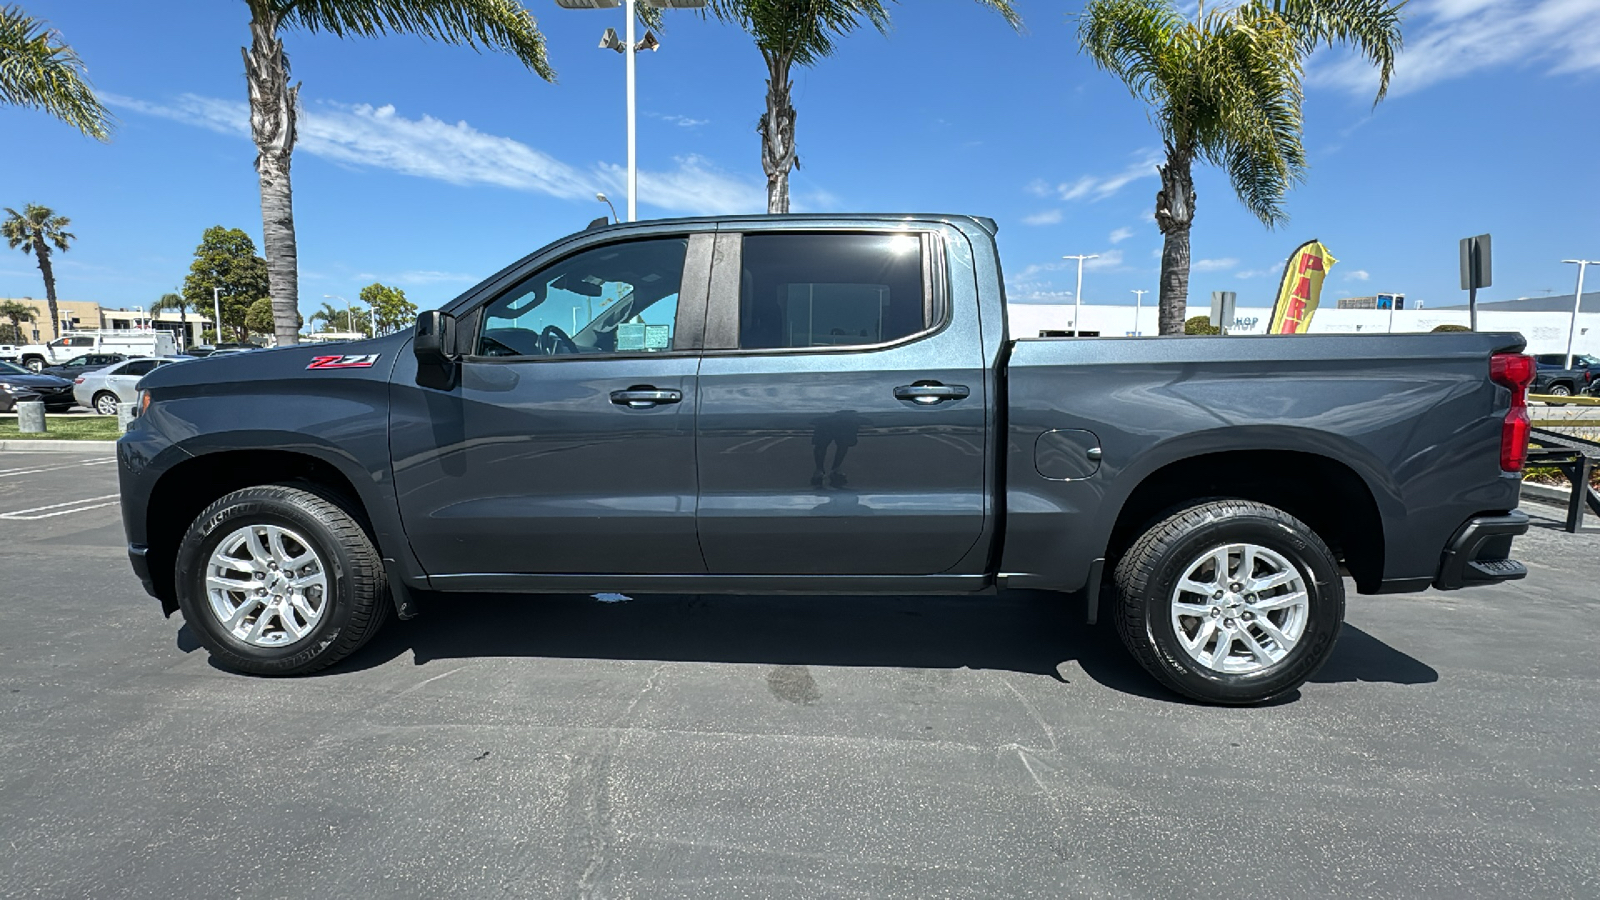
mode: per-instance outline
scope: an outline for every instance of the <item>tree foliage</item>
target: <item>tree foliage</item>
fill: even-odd
[[[22,322],[36,322],[36,311],[31,305],[14,300],[2,300],[0,304],[0,319],[6,320],[3,326],[7,333],[0,334],[0,343],[25,344],[30,342],[23,338]]]
[[[29,17],[17,4],[0,5],[0,104],[41,110],[98,140],[110,140],[111,116],[90,87],[84,63],[58,33],[41,20]]]
[[[181,293],[192,309],[211,310],[213,306],[213,289],[220,289],[222,331],[230,340],[243,341],[248,333],[246,318],[251,305],[269,294],[265,259],[257,255],[253,240],[242,229],[231,229],[218,225],[205,229]]]
[[[1434,333],[1446,333],[1471,332],[1469,327],[1457,324],[1447,324],[1449,323],[1436,326],[1430,330]]]
[[[412,324],[417,314],[417,306],[406,299],[404,290],[379,283],[374,283],[360,290],[359,298],[373,312],[378,334],[387,334],[406,327]]]
[[[1184,323],[1184,335],[1221,335],[1221,327],[1211,323],[1209,316],[1195,316],[1187,319]]]
[[[1154,217],[1164,236],[1160,300],[1162,333],[1175,333],[1183,323],[1188,289],[1189,234],[1196,202],[1191,169],[1196,160],[1223,168],[1241,202],[1269,228],[1286,222],[1283,200],[1288,189],[1305,178],[1306,159],[1302,139],[1304,62],[1320,46],[1349,45],[1379,68],[1378,101],[1385,95],[1401,43],[1400,3],[1387,0],[1249,0],[1236,4],[1214,4],[1191,19],[1171,0],[1093,0],[1078,17],[1080,48],[1101,68],[1118,76],[1135,96],[1147,103],[1166,149]]]
[[[768,70],[765,109],[755,129],[761,137],[762,165],[768,181],[768,213],[789,212],[789,172],[800,166],[795,141],[796,112],[791,103],[791,66],[809,67],[834,53],[838,39],[867,24],[886,34],[891,22],[886,0],[709,0],[709,15],[738,25],[753,38]],[[1000,13],[1014,27],[1020,27],[1020,19],[1009,0],[977,0]]]
[[[321,324],[318,330],[327,332],[371,334],[371,321],[370,312],[361,308],[337,307],[325,302],[310,317],[308,321]]]
[[[258,151],[256,163],[262,202],[263,232],[278,343],[287,345],[298,340],[298,272],[290,167],[296,136],[299,85],[291,85],[288,58],[284,50],[281,32],[296,29],[342,37],[372,37],[406,33],[437,41],[510,54],[547,81],[555,79],[536,20],[520,0],[244,0],[250,13],[251,45],[243,49],[249,98],[251,132]]]
[[[0,233],[11,248],[33,255],[43,278],[46,294],[52,337],[59,337],[60,318],[52,258],[54,252],[67,252],[76,236],[65,229],[70,225],[70,218],[57,214],[48,207],[29,203],[20,213],[8,207],[4,210],[8,217],[0,224]]]
[[[250,334],[259,335],[273,334],[274,321],[270,297],[263,297],[250,304],[245,315],[245,327]]]

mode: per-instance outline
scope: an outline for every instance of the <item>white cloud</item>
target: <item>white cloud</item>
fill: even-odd
[[[1509,65],[1535,65],[1554,75],[1600,71],[1600,44],[1593,37],[1600,28],[1600,4],[1590,0],[1415,0],[1407,6],[1404,48],[1396,60],[1390,92],[1399,95],[1480,70]],[[1330,85],[1370,97],[1375,91],[1378,76],[1370,63],[1347,53],[1336,60],[1312,69],[1312,83]]]
[[[1269,270],[1263,269],[1256,269],[1254,270],[1244,270],[1234,273],[1233,277],[1237,279],[1245,280],[1274,274]]]
[[[1084,260],[1084,267],[1085,271],[1103,270],[1118,267],[1122,265],[1124,258],[1123,252],[1118,249],[1110,249],[1101,252],[1097,258]]]
[[[1084,175],[1073,181],[1060,183],[1053,186],[1038,178],[1026,185],[1026,190],[1038,196],[1048,196],[1053,193],[1066,201],[1085,199],[1096,201],[1108,198],[1133,181],[1158,175],[1156,167],[1163,157],[1161,151],[1150,149],[1138,151],[1135,161],[1120,171],[1106,176]]]
[[[1202,259],[1193,261],[1191,265],[1192,271],[1201,272],[1212,272],[1223,271],[1234,268],[1238,264],[1238,260],[1234,258],[1220,258],[1216,259]]]
[[[1059,223],[1062,219],[1062,212],[1058,209],[1053,209],[1026,216],[1022,220],[1025,224],[1036,226],[1054,224]]]
[[[1134,232],[1131,228],[1123,227],[1119,227],[1110,233],[1109,238],[1110,243],[1116,244],[1133,236]]]
[[[489,185],[544,194],[564,199],[591,199],[596,191],[624,192],[625,168],[605,162],[586,168],[575,167],[514,139],[481,132],[463,121],[452,124],[426,115],[414,120],[398,114],[393,106],[350,105],[326,102],[305,108],[299,117],[300,151],[348,165],[377,168],[460,185]],[[702,156],[675,157],[675,170],[638,172],[640,197],[650,205],[667,211],[700,214],[757,212],[765,210],[765,185],[722,172]],[[184,93],[169,105],[115,96],[105,98],[112,105],[232,135],[249,137],[247,104]]]
[[[650,112],[646,112],[647,116],[669,122],[682,127],[690,128],[708,124],[710,120],[706,119],[697,119],[682,115],[664,114]]]
[[[1346,272],[1344,276],[1346,280],[1368,281],[1370,277],[1370,273],[1365,270],[1357,269]]]

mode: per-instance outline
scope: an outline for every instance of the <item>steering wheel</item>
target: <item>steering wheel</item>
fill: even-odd
[[[557,325],[547,325],[540,333],[540,346],[545,355],[555,355],[559,353],[576,354],[580,352],[574,341]]]

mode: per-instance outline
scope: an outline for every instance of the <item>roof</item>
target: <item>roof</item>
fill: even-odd
[[[1570,312],[1573,307],[1573,294],[1556,294],[1534,297],[1526,297],[1510,300],[1491,302],[1479,302],[1478,307],[1480,311],[1508,312]],[[1600,292],[1586,292],[1582,296],[1581,310],[1587,312],[1600,312]],[[1468,309],[1468,304],[1463,303],[1434,308],[1435,309]]]

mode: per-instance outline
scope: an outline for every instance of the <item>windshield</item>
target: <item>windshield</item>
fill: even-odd
[[[32,372],[20,366],[7,362],[0,362],[0,374],[15,375],[32,375]]]

